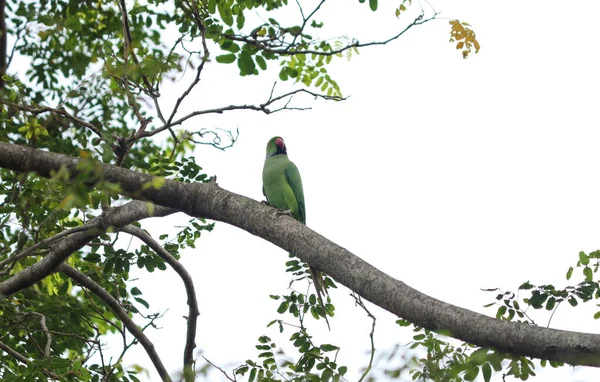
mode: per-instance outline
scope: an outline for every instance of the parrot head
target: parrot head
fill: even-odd
[[[285,144],[282,138],[280,137],[274,137],[269,140],[269,141],[266,148],[266,157],[268,158],[278,154],[282,154],[287,155],[287,152]]]

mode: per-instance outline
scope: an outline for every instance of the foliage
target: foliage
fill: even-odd
[[[94,225],[107,211],[128,206],[136,194],[123,196],[122,186],[105,180],[100,163],[109,163],[155,176],[144,188],[159,189],[167,178],[183,182],[210,182],[194,155],[194,147],[203,144],[223,150],[235,143],[238,134],[218,129],[183,130],[187,122],[206,114],[218,114],[235,110],[254,110],[267,114],[288,109],[293,96],[304,94],[328,100],[342,100],[342,90],[327,69],[334,57],[350,57],[364,46],[386,43],[402,35],[408,28],[433,20],[437,14],[421,14],[401,32],[386,41],[360,44],[356,38],[328,38],[324,22],[314,19],[324,1],[310,11],[286,0],[126,1],[39,0],[6,2],[6,31],[14,45],[12,52],[2,52],[10,64],[14,57],[27,64],[25,69],[9,67],[0,84],[0,140],[81,158],[75,177],[65,167],[46,179],[31,173],[17,173],[0,168],[0,282],[25,271],[51,253],[56,244],[71,238],[74,233],[98,229],[84,247],[71,254],[66,262],[72,271],[55,272],[33,285],[0,301],[0,325],[5,329],[0,337],[0,378],[7,381],[54,379],[86,381],[138,381],[142,370],[137,366],[126,369],[122,362],[125,352],[142,340],[143,331],[159,319],[129,276],[133,266],[151,273],[174,265],[185,248],[195,248],[203,233],[210,232],[215,225],[202,219],[191,219],[175,236],[159,235],[158,242],[144,238],[144,244],[133,248],[127,244],[133,228],[142,226],[137,220],[151,215],[152,206],[126,230],[123,226],[100,229]],[[348,367],[336,364],[338,346],[315,343],[304,324],[306,312],[315,319],[334,316],[335,307],[329,299],[323,311],[313,294],[290,289],[289,293],[272,297],[281,301],[277,311],[300,321],[289,340],[298,351],[298,360],[277,357],[275,344],[268,336],[259,336],[259,361],[248,361],[236,369],[236,374],[252,380],[341,380]],[[286,94],[271,94],[267,102],[259,105],[232,105],[180,115],[179,106],[195,90],[207,61],[237,65],[241,77],[259,74],[277,66],[280,80],[293,82],[299,88]],[[168,112],[161,97],[161,86],[190,69],[195,70],[193,79]],[[453,27],[452,38],[464,41],[465,49],[480,48],[467,24]],[[103,339],[110,333],[124,338],[121,355],[108,359]],[[307,266],[293,259],[286,264],[295,282],[306,278]],[[186,350],[182,366],[188,380],[194,379],[192,352]],[[301,18],[292,22],[275,11],[298,6]],[[127,318],[142,330],[131,339]],[[280,318],[268,324],[282,331],[287,324]],[[195,332],[195,318],[190,305],[189,334]],[[377,0],[368,1],[372,11],[378,8]],[[196,299],[188,285],[188,301]],[[399,9],[404,11],[411,2],[404,1]],[[188,344],[193,351],[193,334]],[[326,277],[328,287],[336,286]],[[95,285],[107,295],[96,292]]]

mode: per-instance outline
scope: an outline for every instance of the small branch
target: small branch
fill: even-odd
[[[164,125],[154,130],[150,131],[144,132],[136,136],[136,139],[138,139],[155,135],[173,126],[178,125],[195,116],[207,114],[221,114],[228,111],[239,110],[246,110],[259,111],[267,114],[271,114],[283,110],[307,110],[311,108],[293,108],[288,106],[292,96],[301,93],[305,93],[317,98],[328,100],[334,100],[339,101],[344,100],[347,98],[335,96],[329,96],[317,93],[304,89],[298,89],[282,95],[272,98],[272,93],[268,100],[264,103],[259,105],[231,105],[219,108],[202,110],[193,112],[173,122],[169,125]],[[274,103],[287,97],[291,97],[286,104],[280,108],[271,110],[268,107]]]
[[[2,350],[17,360],[22,363],[27,364],[30,362],[29,359],[2,342],[0,342],[0,350]],[[56,374],[46,369],[43,369],[43,373],[50,378],[56,380],[60,380],[60,377]]]
[[[184,351],[184,369],[191,367],[194,361],[193,355],[193,351],[196,346],[195,341],[197,325],[197,318],[199,314],[198,303],[192,278],[183,265],[179,262],[146,232],[132,225],[128,225],[120,229],[120,230],[138,238],[146,244],[167,263],[171,266],[180,277],[184,284],[188,298],[187,303],[189,307],[189,311],[187,319],[187,324],[186,343]]]
[[[109,294],[106,290],[82,273],[75,269],[65,263],[61,263],[58,270],[79,283],[79,284],[92,292],[106,303],[129,331],[143,346],[163,381],[172,381],[165,368],[152,343],[122,308],[118,301]]]
[[[374,334],[376,322],[376,318],[366,307],[363,302],[361,297],[353,292],[352,291],[351,295],[355,300],[356,305],[362,308],[372,320],[372,326],[370,336],[371,352],[369,362],[364,372],[358,382],[362,382],[366,377],[371,370],[375,353],[374,338]]]
[[[275,47],[271,43],[271,39],[258,40],[251,36],[228,35],[224,33],[223,37],[230,40],[241,42],[254,46],[263,51],[283,56],[291,56],[301,54],[305,55],[314,54],[320,56],[328,56],[337,55],[349,49],[378,45],[384,45],[397,39],[413,27],[419,25],[426,23],[435,19],[439,13],[435,12],[433,16],[425,18],[423,13],[413,20],[410,24],[397,34],[385,40],[379,41],[374,41],[360,44],[357,40],[341,48],[328,51],[306,49],[293,50],[296,48],[295,43],[290,43],[284,48]]]
[[[36,115],[49,112],[55,114],[60,115],[67,119],[72,121],[89,129],[97,135],[102,138],[103,136],[102,131],[90,123],[83,120],[70,114],[63,108],[40,107],[36,107],[16,104],[2,99],[0,99],[0,103],[12,108],[19,110],[26,111]]]
[[[239,128],[236,129],[235,136],[231,131],[222,129],[216,128],[216,130],[222,131],[227,134],[230,143],[224,146],[221,145],[221,138],[217,132],[211,130],[203,129],[197,132],[189,133],[188,140],[196,144],[205,145],[209,145],[215,148],[223,151],[233,146],[237,140],[239,136]],[[212,135],[213,137],[212,142],[200,141],[191,138],[195,135],[197,135],[201,138],[204,138],[205,135]]]
[[[30,286],[47,276],[55,272],[58,266],[66,260],[69,256],[95,238],[108,227],[121,227],[144,218],[165,216],[176,212],[175,210],[138,201],[133,201],[122,206],[105,210],[101,216],[92,219],[89,223],[98,225],[97,229],[78,232],[64,238],[54,245],[49,253],[40,260],[7,279],[0,282],[0,299],[4,298]],[[76,173],[75,168],[69,168],[72,173]]]
[[[235,382],[237,381],[234,374],[234,378],[231,378],[224,370],[207,359],[206,357],[202,356],[202,357],[208,364],[217,369],[229,380],[233,382]]]
[[[301,15],[303,19],[303,21],[302,25],[300,29],[301,33],[305,29],[306,25],[308,22],[316,13],[319,10],[326,0],[321,0],[320,2],[310,14],[306,17],[305,18],[303,10],[301,6],[301,5],[298,0],[296,0],[298,6],[300,10]],[[294,38],[291,44],[293,46],[297,40],[298,36],[300,36],[300,32],[294,36]]]
[[[8,264],[16,261],[28,255],[34,251],[41,247],[46,247],[57,240],[66,236],[79,232],[88,230],[93,228],[97,228],[99,226],[96,224],[87,224],[80,226],[76,227],[63,231],[58,234],[51,237],[43,240],[12,256],[0,261],[0,269],[4,267]]]
[[[27,314],[38,316],[40,319],[40,325],[42,329],[42,330],[45,334],[47,339],[46,345],[43,353],[45,358],[48,358],[50,355],[50,349],[52,341],[52,336],[48,329],[46,325],[46,318],[43,314],[36,312],[30,312]]]
[[[29,359],[24,356],[2,342],[0,342],[0,350],[2,350],[8,354],[22,363],[28,364],[29,360]]]

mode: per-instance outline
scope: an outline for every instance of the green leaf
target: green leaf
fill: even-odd
[[[485,382],[490,382],[491,379],[492,371],[491,367],[489,363],[486,363],[482,365],[482,372],[484,379]]]
[[[496,314],[496,318],[499,319],[506,313],[507,309],[508,308],[504,305],[502,306],[500,306]]]
[[[588,265],[589,263],[589,257],[584,253],[586,252],[581,251],[579,254],[579,260],[582,265]]]
[[[585,277],[585,281],[592,281],[593,279],[593,272],[591,268],[586,266],[583,270],[583,273]]]
[[[141,295],[142,293],[137,287],[133,287],[130,292],[133,296]]]
[[[468,381],[474,381],[477,376],[479,372],[479,368],[478,366],[474,366],[474,367],[467,371],[464,377],[465,380]]]
[[[144,300],[142,298],[134,297],[135,302],[136,301],[142,305],[147,309],[149,309],[149,304]]]
[[[72,15],[67,18],[64,25],[67,28],[76,31],[81,31],[82,29],[81,21],[80,20],[78,16]]]
[[[322,344],[320,347],[320,349],[326,352],[338,350],[340,348],[336,346],[335,345],[327,344]]]
[[[571,277],[573,272],[573,267],[569,267],[569,268],[566,275],[566,279],[569,280],[570,280]]]
[[[238,66],[240,70],[240,74],[242,75],[246,75],[253,74],[255,69],[255,64],[253,59],[249,52],[246,50],[242,50],[238,59]]]
[[[219,63],[229,64],[234,62],[236,59],[236,58],[235,54],[227,54],[223,55],[220,55],[216,57],[216,61]]]
[[[376,11],[378,6],[378,1],[376,0],[369,0],[369,6],[372,11]]]
[[[142,6],[138,6],[133,8],[129,13],[129,14],[133,16],[141,13],[148,12],[148,6],[146,5]]]
[[[289,302],[287,301],[283,301],[280,305],[277,310],[278,313],[282,314],[286,312],[289,306]]]
[[[258,55],[254,57],[258,65],[261,69],[261,70],[265,70],[267,69],[267,65],[266,62],[262,56]]]

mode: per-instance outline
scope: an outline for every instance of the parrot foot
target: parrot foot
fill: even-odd
[[[278,209],[276,214],[278,215],[276,216],[286,215],[292,218],[294,218],[294,217],[291,212],[291,210],[282,210]]]

